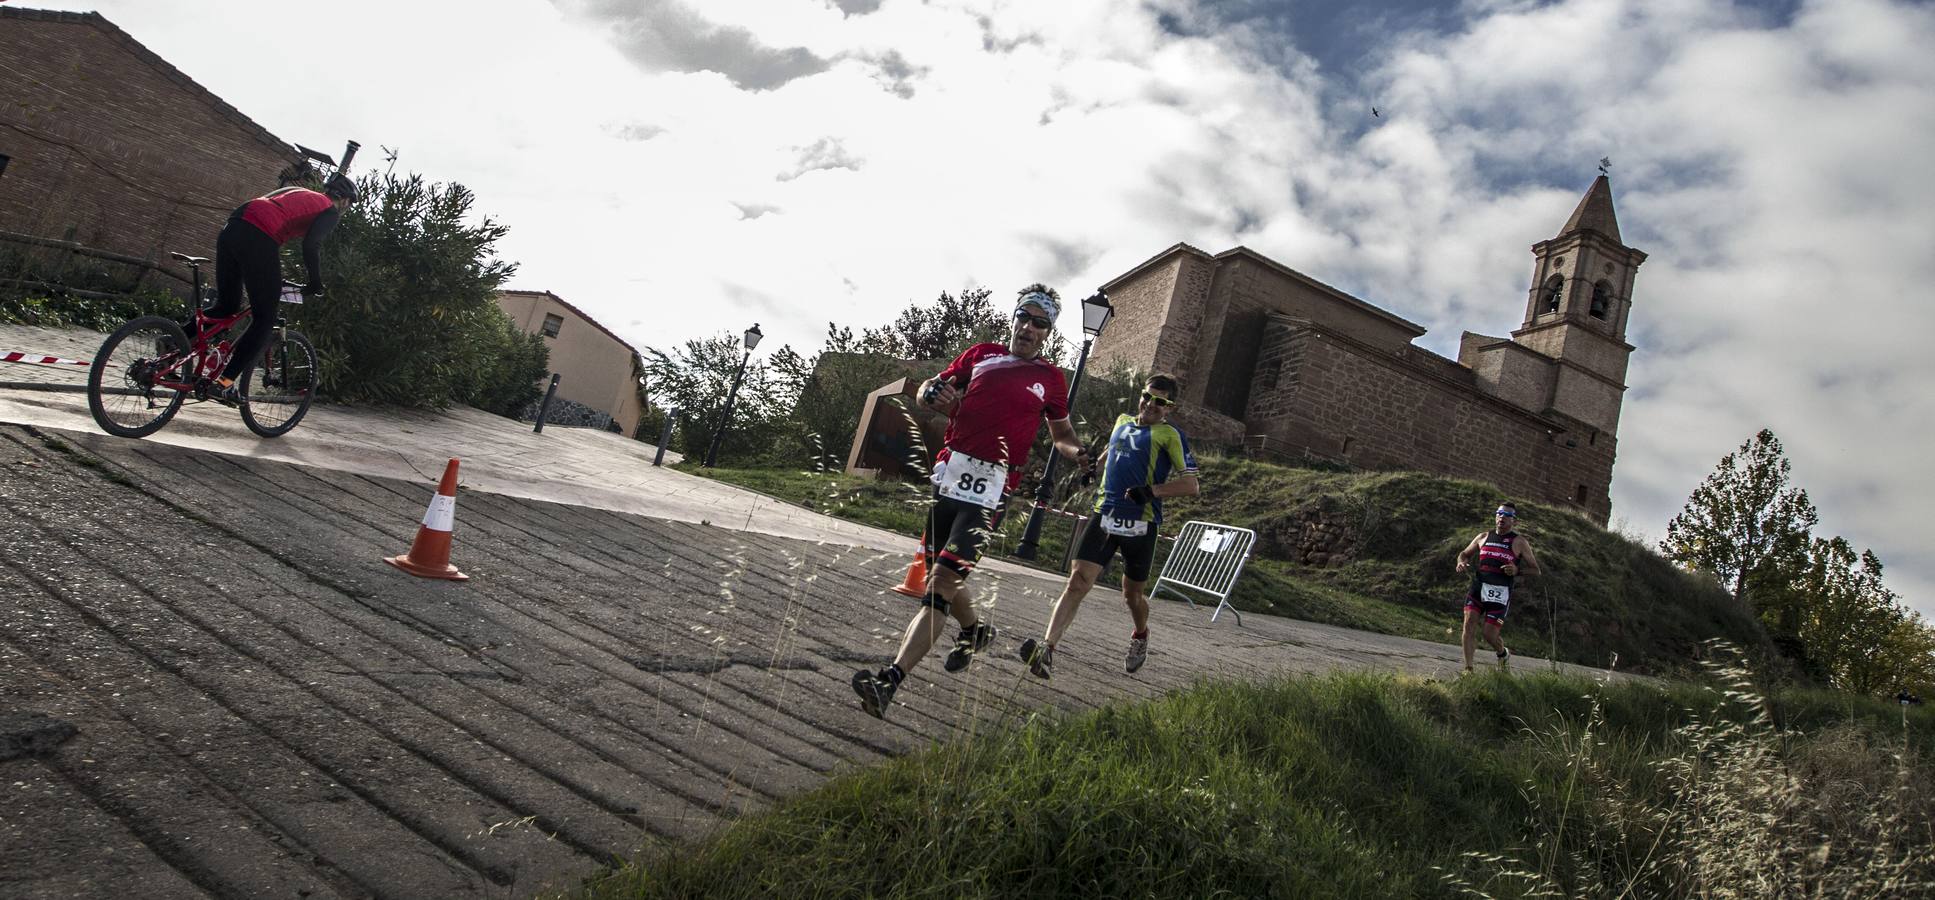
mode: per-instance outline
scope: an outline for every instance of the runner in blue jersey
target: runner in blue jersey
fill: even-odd
[[[1465,598],[1462,643],[1465,672],[1472,672],[1477,624],[1482,619],[1485,639],[1494,650],[1500,667],[1508,664],[1510,653],[1502,641],[1501,633],[1511,600],[1511,595],[1520,574],[1539,574],[1540,568],[1529,541],[1515,531],[1516,511],[1514,504],[1504,501],[1495,511],[1495,529],[1477,534],[1458,556],[1455,568],[1457,572],[1473,571],[1473,578]]]
[[[1133,674],[1143,665],[1147,653],[1149,608],[1145,592],[1156,547],[1157,529],[1162,520],[1161,497],[1193,496],[1199,492],[1198,468],[1183,431],[1165,421],[1176,400],[1178,386],[1174,378],[1158,373],[1147,380],[1135,415],[1119,415],[1111,434],[1098,497],[1077,549],[1065,589],[1053,607],[1045,637],[1023,641],[1019,653],[1038,677],[1051,677],[1056,646],[1076,615],[1079,605],[1119,551],[1124,561],[1123,595],[1134,624],[1126,660],[1126,670]]]

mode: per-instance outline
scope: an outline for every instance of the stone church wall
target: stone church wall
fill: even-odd
[[[1602,523],[1610,516],[1609,488],[1614,447],[1610,437],[1550,432],[1548,424],[1455,381],[1430,376],[1420,367],[1307,322],[1278,317],[1267,326],[1244,419],[1274,447],[1371,469],[1411,469],[1492,482],[1530,499],[1579,507]]]

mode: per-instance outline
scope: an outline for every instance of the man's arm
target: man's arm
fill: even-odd
[[[1069,419],[1063,418],[1050,420],[1048,424],[1052,441],[1056,450],[1069,460],[1085,467],[1089,464],[1087,450],[1081,445]]]
[[[333,206],[317,216],[312,222],[305,236],[303,247],[303,258],[308,284],[308,293],[319,294],[324,291],[320,259],[321,246],[340,220],[341,210],[339,206]]]
[[[1197,496],[1201,490],[1198,475],[1184,475],[1158,484],[1153,487],[1153,496],[1160,498],[1186,496]]]
[[[1528,540],[1521,536],[1516,538],[1514,551],[1519,561],[1517,571],[1509,574],[1528,574],[1532,575],[1543,574]]]
[[[1455,571],[1460,572],[1467,571],[1472,555],[1477,552],[1485,535],[1481,533],[1474,537],[1467,547],[1458,554]]]

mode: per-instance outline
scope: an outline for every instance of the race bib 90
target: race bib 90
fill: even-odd
[[[1148,533],[1149,521],[1139,519],[1130,519],[1114,516],[1102,516],[1100,522],[1105,533],[1112,535],[1124,537],[1139,537]]]
[[[1507,585],[1481,584],[1480,597],[1482,602],[1501,604],[1508,604],[1510,589]]]
[[[1007,477],[1007,467],[1001,464],[979,459],[959,452],[952,452],[932,476],[938,492],[941,496],[992,509],[998,508]]]

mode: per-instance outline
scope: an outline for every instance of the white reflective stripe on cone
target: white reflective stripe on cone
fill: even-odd
[[[424,527],[450,533],[453,529],[456,498],[439,494],[433,497],[422,522]]]

